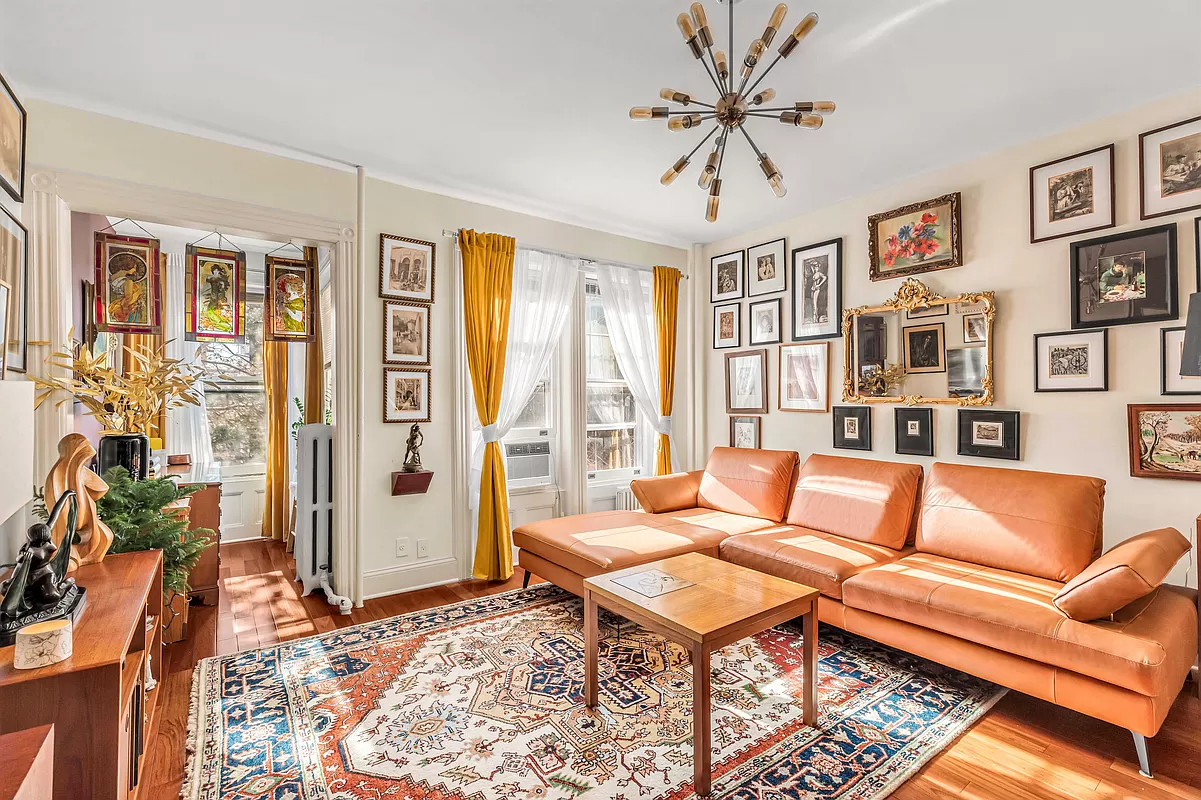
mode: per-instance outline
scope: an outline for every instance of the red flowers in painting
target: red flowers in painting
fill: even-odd
[[[907,258],[921,259],[936,252],[940,246],[936,237],[938,225],[938,215],[924,212],[916,223],[902,225],[895,234],[889,236],[886,242],[887,248],[881,259],[886,267],[893,267],[898,259]]]

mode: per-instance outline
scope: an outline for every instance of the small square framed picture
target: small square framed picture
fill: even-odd
[[[960,408],[958,412],[958,455],[1011,460],[1020,460],[1020,413],[1016,411],[1000,411]]]
[[[1139,134],[1140,205],[1141,218],[1145,220],[1194,209],[1201,208],[1201,116]]]
[[[725,376],[726,406],[726,414],[764,414],[768,413],[767,400],[767,362],[765,349],[757,349],[725,354],[726,372]]]
[[[755,246],[747,249],[747,296],[752,297],[785,291],[786,285],[786,256],[785,239],[780,239]]]
[[[962,317],[963,333],[963,340],[965,344],[984,343],[987,338],[987,320],[985,315],[981,313],[979,314],[969,314]]]
[[[384,399],[383,422],[390,423],[431,422],[431,402],[430,369],[408,369],[388,367],[384,369],[384,384],[383,389]]]
[[[1180,375],[1186,328],[1181,326],[1161,329],[1161,395],[1201,395],[1201,377],[1185,377]]]
[[[749,345],[777,344],[782,341],[782,298],[749,303],[748,311],[750,331],[749,340]]]
[[[934,457],[933,408],[910,408],[896,407],[894,413],[894,432],[895,450],[896,454]]]
[[[384,302],[384,361],[389,364],[430,365],[430,315],[432,306],[388,302]]]
[[[846,449],[868,451],[872,450],[871,406],[835,406],[833,410],[833,448]]]
[[[797,411],[826,412],[829,407],[829,372],[828,367],[829,341],[782,345],[779,350],[778,393],[778,408],[783,411]]]
[[[727,349],[741,347],[741,307],[739,302],[714,306],[713,341],[713,349]]]
[[[937,373],[946,372],[945,323],[933,323],[928,325],[903,328],[904,364],[906,372],[912,374]]]
[[[715,303],[730,300],[741,299],[744,295],[744,251],[740,250],[711,258],[711,280],[710,284],[711,302]]]
[[[1108,328],[1089,331],[1072,331],[1035,334],[1035,392],[1048,392],[1108,391]]]
[[[1030,202],[1031,242],[1036,243],[1066,236],[1110,228],[1116,224],[1116,194],[1114,190],[1114,144],[1108,145],[1030,168]]]
[[[735,416],[729,418],[730,429],[729,446],[734,448],[751,449],[759,449],[761,445],[761,436],[760,417],[754,416]]]

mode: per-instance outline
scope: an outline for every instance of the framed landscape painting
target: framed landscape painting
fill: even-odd
[[[744,295],[744,251],[739,251],[717,256],[711,258],[711,269],[710,284],[711,302],[715,303],[730,300],[741,299]]]
[[[7,210],[0,207],[0,255],[0,279],[10,287],[5,338],[0,345],[3,349],[7,371],[26,372],[27,346],[28,261],[28,237],[26,229]]]
[[[430,320],[431,306],[424,305],[384,302],[384,362],[391,364],[430,365]]]
[[[139,334],[161,334],[161,299],[160,242],[156,239],[97,232],[95,238],[96,326],[99,332]]]
[[[1114,178],[1114,144],[1105,146],[1030,168],[1031,243],[1113,227],[1116,223],[1116,198]]]
[[[749,266],[747,280],[748,289],[747,296],[751,297],[785,291],[786,285],[786,258],[785,239],[780,239],[752,247],[747,250],[747,262]]]
[[[268,340],[281,341],[312,342],[315,338],[315,305],[314,268],[308,261],[277,257],[268,255],[266,259],[266,288],[264,304],[264,315],[266,322],[264,338]]]
[[[383,422],[391,423],[431,422],[431,400],[430,369],[407,369],[388,367],[384,371],[384,403]]]
[[[1070,266],[1072,301],[1072,329],[1080,329],[1173,320],[1178,318],[1178,288],[1176,224],[1169,224],[1071,243]]]
[[[436,248],[435,243],[380,233],[380,276],[379,297],[386,299],[393,299],[424,303],[434,303]]]
[[[184,337],[186,341],[207,342],[241,342],[245,334],[246,296],[246,258],[244,252],[197,247],[189,244],[186,249],[185,280]]]
[[[13,200],[19,203],[23,202],[26,161],[27,113],[19,100],[5,79],[0,74],[0,184]]]
[[[1128,419],[1130,474],[1135,477],[1201,480],[1201,403],[1188,404],[1133,404],[1128,406]]]
[[[960,408],[958,412],[958,455],[1013,460],[1020,460],[1020,413],[1016,411],[1000,411]]]
[[[792,338],[794,342],[837,337],[841,335],[842,313],[842,239],[839,238],[794,249],[791,254],[793,275],[792,302]]]
[[[1145,220],[1189,210],[1201,208],[1201,116],[1139,134],[1140,205],[1141,218]]]
[[[870,216],[868,220],[869,236],[869,277],[873,282],[961,266],[963,262],[961,235],[961,195],[957,192]]]

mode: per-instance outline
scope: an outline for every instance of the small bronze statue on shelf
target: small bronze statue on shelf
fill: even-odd
[[[401,468],[401,472],[406,473],[412,473],[419,472],[423,470],[420,454],[420,448],[423,442],[423,436],[418,423],[414,423],[411,427],[409,436],[407,440],[404,463]]]

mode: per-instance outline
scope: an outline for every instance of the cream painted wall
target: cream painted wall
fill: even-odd
[[[770,412],[762,420],[762,440],[767,447],[797,449],[803,457],[819,452],[930,464],[936,460],[1098,476],[1108,481],[1105,526],[1107,548],[1140,531],[1172,525],[1190,537],[1201,509],[1201,484],[1182,481],[1131,478],[1128,471],[1126,405],[1190,399],[1160,397],[1159,329],[1182,324],[1188,293],[1195,289],[1194,212],[1145,222],[1139,220],[1137,134],[1201,114],[1201,90],[1081,126],[1047,138],[837,204],[766,228],[704,247],[704,265],[710,257],[784,236],[789,249],[838,237],[844,238],[844,307],[879,303],[894,294],[901,280],[873,283],[867,278],[867,216],[957,190],[963,193],[965,266],[917,276],[941,294],[995,289],[999,308],[995,332],[997,396],[994,408],[1022,411],[1022,462],[956,457],[956,413],[953,408],[935,407],[936,459],[894,456],[892,407],[874,407],[872,454],[832,449],[832,414],[783,413],[776,408],[778,346],[768,346]],[[1172,222],[1178,225],[1181,321],[1116,327],[1109,333],[1110,391],[1106,393],[1035,394],[1033,383],[1033,333],[1070,329],[1069,239],[1029,244],[1028,167],[1112,142],[1116,145],[1117,228],[1075,239]],[[728,444],[728,417],[724,414],[723,351],[712,351],[712,307],[708,302],[708,271],[698,267],[696,340],[705,349],[704,435],[706,448]],[[831,404],[841,403],[842,342],[831,341]],[[1196,585],[1196,567],[1179,563],[1170,580]],[[803,190],[803,176],[789,176],[794,190]]]

